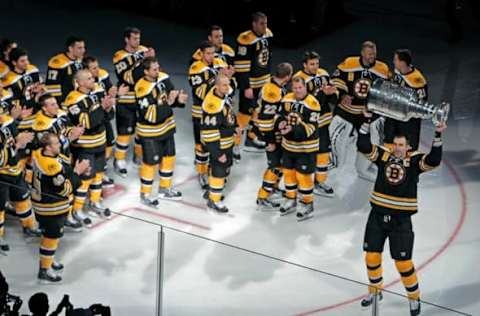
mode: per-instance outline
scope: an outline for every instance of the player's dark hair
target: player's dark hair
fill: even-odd
[[[87,57],[83,58],[82,63],[84,67],[84,68],[88,68],[88,67],[91,63],[96,62],[98,61],[96,57],[92,56],[85,56]]]
[[[267,15],[262,12],[256,12],[252,14],[252,22],[257,22],[262,19],[266,19],[267,17]]]
[[[15,40],[11,39],[3,39],[0,43],[0,59],[5,60],[10,56],[7,56],[3,53],[10,48],[13,44],[17,43]]]
[[[67,49],[70,47],[74,46],[76,42],[85,42],[85,40],[83,38],[75,36],[69,36],[66,40],[65,44]]]
[[[295,76],[292,80],[292,83],[303,83],[301,84],[305,86],[306,84],[304,78],[303,78],[299,76],[296,77]]]
[[[15,61],[16,63],[21,57],[25,56],[28,56],[28,52],[25,49],[18,47],[12,50],[9,55],[10,59],[11,62]]]
[[[397,49],[394,53],[398,58],[399,60],[405,62],[408,66],[411,65],[412,61],[412,55],[410,50],[408,49]]]
[[[55,98],[54,96],[49,93],[46,93],[42,95],[39,98],[38,103],[39,103],[41,107],[43,107],[48,99]]]
[[[127,27],[124,29],[123,36],[125,38],[131,38],[129,37],[133,34],[140,34],[141,32],[141,30],[139,28],[135,27]]]
[[[209,41],[204,41],[200,43],[199,48],[203,53],[207,48],[215,48],[215,46]]]
[[[278,64],[275,69],[274,76],[281,79],[285,78],[289,76],[293,73],[293,68],[291,64],[286,62],[284,62],[279,64]]]
[[[313,51],[308,51],[306,52],[305,52],[303,60],[304,63],[307,63],[309,60],[316,59],[320,60],[320,56],[317,52]]]
[[[142,65],[145,70],[151,69],[149,68],[155,63],[159,63],[158,59],[154,57],[147,57],[143,59]]]
[[[372,41],[364,41],[361,46],[361,48],[362,52],[365,48],[369,48],[374,49],[376,48],[376,44]]]
[[[208,34],[209,36],[211,35],[213,31],[222,31],[222,27],[221,27],[218,25],[213,25],[211,26],[210,26],[208,30]]]
[[[397,138],[405,138],[407,145],[411,143],[410,142],[408,135],[400,132],[398,132],[394,135],[394,139]]]
[[[40,146],[43,148],[51,144],[52,140],[54,137],[58,139],[58,136],[54,133],[46,132],[48,133],[43,134],[41,138],[40,139]]]

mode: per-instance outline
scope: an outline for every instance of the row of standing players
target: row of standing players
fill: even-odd
[[[192,111],[195,139],[196,168],[210,208],[220,212],[229,211],[223,203],[223,187],[233,161],[240,158],[238,147],[242,130],[247,130],[245,147],[266,148],[268,165],[257,200],[260,207],[279,208],[282,213],[290,213],[296,209],[298,190],[301,206],[296,214],[299,219],[308,218],[313,210],[313,191],[331,196],[334,190],[325,184],[330,156],[337,165],[346,152],[341,150],[342,141],[358,134],[363,118],[362,114],[371,82],[377,78],[389,79],[391,74],[386,65],[376,59],[376,46],[370,41],[362,45],[361,56],[348,58],[338,66],[331,79],[325,70],[319,68],[319,56],[314,53],[307,53],[304,60],[304,69],[293,76],[291,94],[285,88],[292,75],[292,67],[287,63],[279,64],[271,77],[271,40],[273,36],[267,26],[267,16],[258,13],[253,16],[252,29],[238,36],[236,52],[224,43],[221,28],[213,27],[209,33],[209,42],[204,44],[195,52],[189,71],[193,100]],[[111,121],[113,117],[113,105],[116,105],[117,133],[114,167],[118,174],[126,175],[126,153],[132,135],[136,134],[143,150],[135,149],[136,157],[141,156],[141,200],[153,207],[159,203],[151,194],[156,164],[160,174],[160,197],[178,199],[182,195],[171,187],[175,156],[173,136],[175,129],[172,107],[185,105],[188,97],[181,91],[175,90],[167,74],[160,71],[154,50],[140,45],[140,30],[130,27],[124,34],[126,47],[115,54],[113,61],[118,80],[117,88],[112,85],[106,72],[99,68],[95,58],[83,58],[86,43],[80,39],[71,39],[67,44],[67,52],[56,55],[49,62],[45,89],[52,95],[41,98],[42,85],[36,68],[24,61],[21,49],[13,49],[9,63],[14,68],[3,77],[2,105],[12,98],[5,115],[14,117],[13,124],[21,133],[12,132],[19,169],[28,173],[30,165],[34,167],[33,196],[35,212],[41,216],[65,215],[67,225],[77,229],[79,223],[89,226],[92,222],[82,211],[88,192],[92,211],[108,217],[110,211],[101,205],[100,196],[106,159],[111,155],[114,137]],[[39,184],[51,168],[43,168],[27,152],[43,146],[38,144],[29,148],[27,133],[21,130],[34,130],[39,144],[46,131],[57,134],[63,151],[57,158],[67,171],[69,156],[84,169],[79,182],[64,176],[52,179],[52,188],[69,182],[70,189],[62,191],[66,198],[62,203],[42,203],[49,189]],[[426,81],[419,71],[411,65],[411,55],[402,49],[395,54],[395,72],[392,78],[401,84],[415,88],[422,99],[426,99]],[[402,123],[387,119],[385,125],[385,143],[393,143],[393,135],[400,131],[408,134],[413,149],[418,148],[419,120]],[[55,267],[52,251],[57,246],[44,234],[41,247],[41,271]],[[15,203],[15,208],[27,230],[33,230],[30,207],[21,207],[26,198],[18,202],[14,192],[7,199]],[[278,182],[283,172],[285,186],[284,203],[280,206],[272,197],[278,190]],[[232,98],[235,89],[239,90],[239,112],[234,116]],[[10,170],[13,165],[6,163],[2,171]],[[57,101],[61,102],[65,112],[58,109]],[[85,66],[92,71],[79,71]],[[330,105],[334,105],[332,119]]]
[[[386,64],[376,59],[376,44],[370,41],[363,42],[359,56],[349,57],[339,64],[331,77],[319,65],[320,57],[314,52],[306,52],[303,62],[304,69],[294,74],[289,63],[278,64],[272,74],[270,70],[272,33],[266,28],[267,21],[265,15],[253,15],[252,30],[241,34],[237,39],[236,52],[222,42],[219,28],[212,28],[209,33],[209,43],[204,43],[193,56],[196,60],[190,67],[189,76],[193,98],[192,114],[194,126],[196,166],[201,186],[205,188],[209,207],[220,212],[229,212],[222,202],[224,184],[233,160],[240,160],[240,133],[246,129],[245,149],[265,149],[268,166],[263,176],[263,182],[256,199],[260,209],[278,209],[283,216],[296,211],[298,221],[310,218],[313,211],[313,193],[325,196],[333,196],[333,189],[326,184],[329,163],[336,167],[343,165],[349,153],[348,143],[354,143],[357,154],[355,163],[358,176],[375,183],[370,199],[372,208],[366,226],[363,246],[368,277],[370,282],[369,293],[361,302],[362,307],[372,306],[375,296],[382,301],[381,290],[383,286],[382,254],[385,241],[389,239],[391,256],[394,260],[409,300],[410,315],[415,316],[421,313],[420,293],[416,271],[412,260],[414,240],[411,216],[417,212],[417,185],[420,175],[440,165],[442,153],[441,133],[447,125],[437,126],[431,152],[426,154],[417,151],[419,146],[421,119],[414,119],[404,122],[369,114],[365,109],[371,84],[375,79],[392,80],[401,86],[415,89],[420,102],[427,101],[427,83],[420,71],[413,66],[411,52],[406,49],[398,49],[394,55],[395,71],[391,72]],[[232,114],[232,87],[239,88],[239,111],[235,118]],[[232,79],[228,62],[233,60],[235,75]],[[279,180],[283,175],[285,191],[279,190]]]

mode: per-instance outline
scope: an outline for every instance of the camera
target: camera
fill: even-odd
[[[97,315],[104,316],[110,316],[111,314],[109,306],[104,306],[100,304],[95,304],[91,305],[88,309],[80,308],[73,308],[73,305],[70,303],[68,295],[64,295],[63,299],[58,306],[56,311],[57,311],[58,315],[65,307],[66,311],[66,316],[93,316]]]

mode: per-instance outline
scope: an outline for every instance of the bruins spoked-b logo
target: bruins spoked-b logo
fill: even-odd
[[[390,162],[386,164],[385,169],[385,176],[390,185],[398,185],[402,183],[405,179],[406,175],[406,171],[404,166],[398,162]]]
[[[366,78],[361,78],[357,80],[356,80],[353,85],[355,98],[356,97],[360,99],[364,99],[367,97],[369,89],[371,85],[371,80],[370,80]]]

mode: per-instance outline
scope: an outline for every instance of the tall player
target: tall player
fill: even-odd
[[[252,15],[252,28],[249,30],[240,34],[237,39],[237,45],[235,57],[235,76],[237,80],[239,89],[239,110],[237,114],[237,121],[241,130],[244,131],[250,123],[255,108],[258,95],[263,85],[267,83],[270,78],[271,66],[272,43],[273,33],[267,28],[267,16],[263,13],[257,12]],[[257,136],[252,124],[250,125],[245,142],[245,150],[250,151],[263,151],[265,148],[265,143],[260,141]]]
[[[365,121],[360,129],[357,144],[359,151],[378,166],[378,174],[376,178],[374,188],[370,196],[371,210],[366,227],[363,248],[366,253],[365,257],[368,276],[371,286],[369,290],[370,294],[361,302],[362,306],[370,306],[377,288],[381,290],[383,283],[382,255],[385,239],[389,238],[390,252],[391,256],[394,260],[409,299],[411,316],[420,315],[420,291],[414,265],[412,259],[414,239],[411,216],[418,212],[417,191],[417,186],[420,174],[427,172],[440,165],[442,157],[442,143],[441,134],[446,128],[446,124],[441,124],[435,127],[435,135],[430,153],[427,154],[411,150],[408,137],[404,134],[398,134],[394,137],[392,149],[383,148],[372,144],[370,138],[370,123],[373,115],[365,111]],[[380,293],[379,299],[383,299]]]
[[[125,45],[123,49],[118,50],[113,57],[113,62],[118,81],[117,83],[118,87],[125,85],[129,88],[128,92],[119,97],[116,107],[116,122],[117,134],[116,147],[114,155],[114,169],[121,177],[127,177],[127,169],[126,154],[132,137],[135,133],[137,104],[136,103],[134,87],[136,82],[143,76],[142,61],[145,57],[151,57],[155,56],[155,50],[141,45],[141,33],[140,29],[133,27],[127,27],[124,32],[123,37]],[[134,162],[140,165],[141,151],[141,146],[137,137],[134,149]]]
[[[338,65],[332,76],[332,82],[337,88],[340,94],[338,103],[334,110],[334,115],[330,128],[330,132],[332,143],[332,151],[336,162],[340,164],[344,162],[348,154],[347,149],[348,143],[354,143],[363,120],[363,111],[367,103],[367,98],[369,89],[374,80],[378,78],[387,79],[391,76],[388,66],[377,59],[377,51],[376,44],[370,41],[366,41],[362,44],[360,55],[346,58],[342,63]],[[356,166],[357,172],[360,177],[369,181],[374,181],[376,175],[376,171],[373,165],[361,155],[357,153],[356,162]],[[382,120],[376,120],[374,127],[378,127]],[[380,143],[380,140],[375,140],[376,143]],[[379,132],[375,136],[379,138]]]

